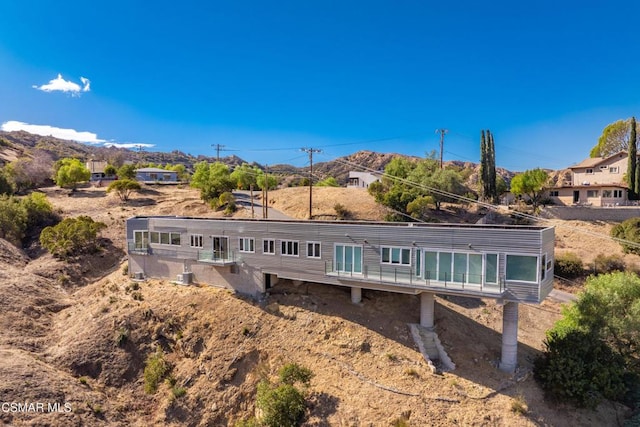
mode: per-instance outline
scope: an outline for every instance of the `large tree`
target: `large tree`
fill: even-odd
[[[544,170],[537,168],[538,169],[528,170],[523,173],[516,175],[511,181],[511,192],[516,196],[527,195],[533,206],[535,212],[538,208],[546,189],[549,179],[548,175]]]
[[[607,157],[621,151],[627,151],[629,148],[629,142],[631,138],[630,131],[632,118],[623,120],[619,120],[606,126],[603,131],[598,141],[597,145],[593,147],[590,153],[590,157]],[[636,122],[636,131],[638,126]],[[636,132],[636,139],[638,135]]]
[[[108,193],[115,191],[121,201],[126,202],[129,198],[132,192],[140,191],[141,185],[137,181],[128,179],[118,179],[120,180],[113,181],[108,187],[106,191]]]
[[[481,191],[483,199],[495,203],[498,201],[498,192],[496,172],[495,161],[495,147],[492,133],[487,129],[485,139],[485,131],[481,130],[481,150],[480,171]]]
[[[232,191],[234,188],[234,183],[230,176],[230,172],[228,166],[220,162],[210,163],[205,161],[196,163],[190,185],[195,188],[200,189],[202,199],[206,201],[212,201],[217,198],[223,193]]]
[[[55,163],[55,181],[58,186],[75,190],[80,182],[88,181],[90,179],[91,173],[79,159],[73,158],[64,158]]]

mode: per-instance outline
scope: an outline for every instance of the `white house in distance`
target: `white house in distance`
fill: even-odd
[[[594,206],[598,207],[613,206],[619,206],[628,204],[628,189],[625,179],[628,167],[628,152],[622,151],[608,157],[600,157],[588,158],[576,165],[570,167],[572,174],[572,181],[560,183],[561,185],[549,189],[549,198],[558,205],[575,206]]]
[[[347,188],[367,188],[371,183],[376,182],[380,180],[379,176],[368,172],[362,172],[350,171],[349,174]]]
[[[178,184],[179,182],[177,172],[158,168],[141,168],[136,170],[136,180],[143,183],[152,184]]]

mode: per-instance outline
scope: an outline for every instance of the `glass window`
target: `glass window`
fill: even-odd
[[[150,242],[153,243],[157,244],[161,242],[160,241],[159,232],[150,232]]]
[[[543,254],[542,257],[540,264],[540,280],[544,280],[546,275],[546,254]]]
[[[610,190],[603,190],[602,193],[602,197],[605,198],[611,198],[612,196],[612,191]]]
[[[160,233],[160,243],[162,244],[166,244],[166,245],[170,244],[170,237],[169,233]]]
[[[266,254],[275,254],[275,240],[271,239],[264,239],[263,242],[263,253]]]
[[[437,277],[437,262],[438,256],[437,252],[425,252],[425,276],[424,274],[425,279],[431,279],[435,280]]]
[[[239,248],[240,252],[247,252],[251,253],[255,252],[254,243],[254,238],[242,237],[244,238],[239,238]]]
[[[498,270],[498,254],[485,254],[485,283],[497,283],[498,276],[497,272]]]
[[[466,282],[467,266],[467,253],[454,253],[454,257],[453,259],[454,263],[454,267],[452,280],[456,282],[462,282],[462,283]]]
[[[299,241],[284,240],[282,241],[281,242],[281,254],[287,256],[298,256],[299,254]]]
[[[149,234],[147,230],[141,231],[136,231],[138,230],[134,231],[134,248],[137,249],[147,249],[148,245]]]
[[[451,274],[452,254],[447,252],[439,252],[438,257],[438,281],[451,281]]]
[[[354,273],[362,273],[362,247],[349,245],[335,245],[335,271],[349,272]]]
[[[467,282],[474,284],[482,284],[482,254],[469,254],[468,263],[469,261],[468,276]]]
[[[196,248],[202,248],[203,246],[203,235],[199,234],[194,234],[190,235],[190,246]]]
[[[594,172],[592,168],[588,168],[587,170],[586,168],[586,174],[593,174]]]
[[[416,258],[415,267],[416,265],[415,271],[415,275],[418,277],[422,276],[421,275],[421,263],[422,253],[421,251],[417,251],[416,254]]]
[[[312,258],[319,258],[321,257],[320,248],[320,242],[307,242],[307,257]]]
[[[587,190],[587,197],[590,198],[598,197],[598,190]]]
[[[181,244],[181,238],[180,233],[170,233],[170,237],[171,245],[175,245],[180,246]]]
[[[615,173],[615,174],[619,173],[619,169],[616,165],[616,167],[610,167],[609,169],[609,173]]]
[[[407,248],[393,247],[381,247],[381,263],[388,264],[411,265],[411,249]]]
[[[538,262],[538,257],[534,256],[512,255],[506,255],[506,279],[508,280],[530,282],[537,282]]]

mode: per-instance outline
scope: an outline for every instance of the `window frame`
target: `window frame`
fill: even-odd
[[[317,241],[307,241],[306,243],[307,251],[307,258],[320,259],[321,257],[321,242]],[[309,250],[312,249],[311,251]]]
[[[280,245],[281,255],[284,256],[295,257],[299,257],[299,241],[297,240],[280,240]],[[291,245],[290,249],[292,250],[290,251],[289,250],[289,244]],[[283,249],[287,249],[286,251]]]
[[[408,247],[396,246],[380,246],[380,263],[384,265],[391,265],[411,267],[412,265],[412,248]],[[393,251],[398,249],[398,262],[394,262],[394,256]],[[408,251],[408,255],[407,262],[404,262],[406,258],[402,255],[406,251]],[[388,259],[389,260],[385,261],[385,249],[388,253]]]
[[[525,283],[536,284],[540,283],[540,262],[541,256],[534,254],[512,253],[505,253],[505,280],[511,282]],[[535,258],[536,261],[535,266],[536,277],[534,281],[525,280],[519,279],[513,279],[508,277],[509,271],[508,269],[509,265],[509,256],[518,257],[526,257]]]
[[[255,238],[251,237],[239,237],[238,240],[238,244],[239,252],[246,253],[255,253]]]
[[[270,255],[275,255],[276,253],[276,240],[274,239],[264,239],[262,240],[263,244],[262,246],[263,250],[263,254]],[[271,251],[265,251],[265,247],[267,247],[267,249],[271,249]],[[267,244],[267,246],[264,245]]]
[[[200,249],[204,248],[204,239],[202,234],[190,234],[190,247],[193,248],[200,248]],[[195,245],[194,243],[195,240]]]

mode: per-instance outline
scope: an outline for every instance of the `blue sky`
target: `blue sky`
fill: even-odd
[[[539,167],[561,169],[585,158],[607,124],[640,112],[639,2],[508,1],[271,1],[121,1],[97,2],[24,0],[0,2],[0,124],[6,129],[46,126],[37,130],[57,134],[65,128],[67,137],[96,143],[142,145],[149,151],[180,151],[216,156],[212,143],[226,146],[221,155],[235,154],[250,162],[308,164],[301,147],[322,148],[313,161],[325,161],[363,149],[421,156],[440,147],[436,129],[446,128],[444,160],[479,161],[479,130],[490,129],[495,136],[497,165],[516,171]]]

